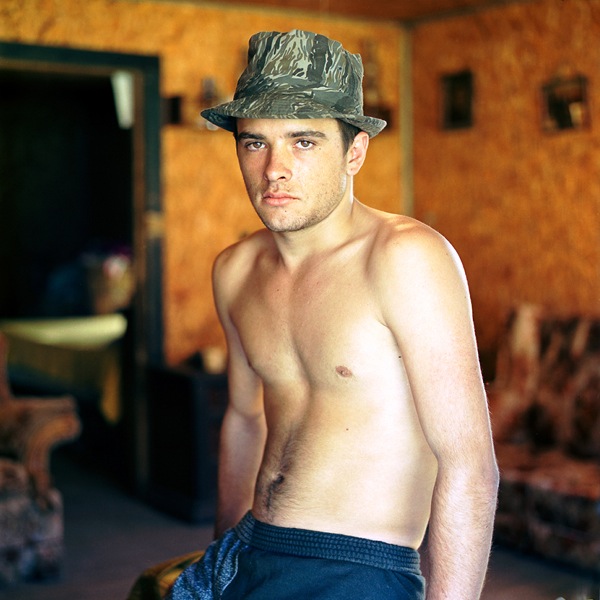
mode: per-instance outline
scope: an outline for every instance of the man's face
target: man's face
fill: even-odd
[[[237,154],[241,170],[250,199],[256,211],[266,227],[275,232],[289,232],[308,228],[324,220],[351,192],[347,167],[347,155],[343,147],[339,125],[335,119],[237,119]]]

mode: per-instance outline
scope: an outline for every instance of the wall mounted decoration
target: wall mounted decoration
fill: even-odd
[[[544,130],[551,132],[569,129],[583,129],[589,125],[589,110],[587,96],[587,79],[580,75],[570,77],[558,77],[548,82],[542,86],[542,123]]]
[[[468,70],[442,76],[441,80],[442,96],[442,125],[444,129],[458,129],[471,127],[473,123],[473,76],[472,72]]]

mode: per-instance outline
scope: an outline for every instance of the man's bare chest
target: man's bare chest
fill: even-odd
[[[389,330],[380,319],[377,300],[367,283],[352,270],[346,273],[321,272],[308,274],[304,277],[291,280],[280,278],[260,279],[246,286],[232,309],[232,318],[250,364],[266,383],[274,385],[290,382],[305,382],[314,386],[339,385],[341,381],[357,383],[375,377],[381,368],[381,350],[385,348],[397,353]]]

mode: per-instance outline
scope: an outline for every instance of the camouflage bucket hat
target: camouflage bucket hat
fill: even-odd
[[[235,118],[275,118],[290,119],[333,118],[345,121],[368,133],[370,137],[377,135],[386,125],[386,121],[364,115],[362,90],[363,68],[360,56],[346,51],[341,44],[322,35],[304,31],[293,30],[287,33],[273,32],[261,32],[252,36],[249,43],[248,64],[240,78],[232,101],[201,111],[203,117],[214,124],[229,131],[235,131]]]

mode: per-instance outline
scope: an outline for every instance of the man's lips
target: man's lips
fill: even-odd
[[[288,204],[296,199],[296,198],[292,196],[287,193],[277,193],[271,192],[263,195],[263,202],[270,206],[283,206]]]

